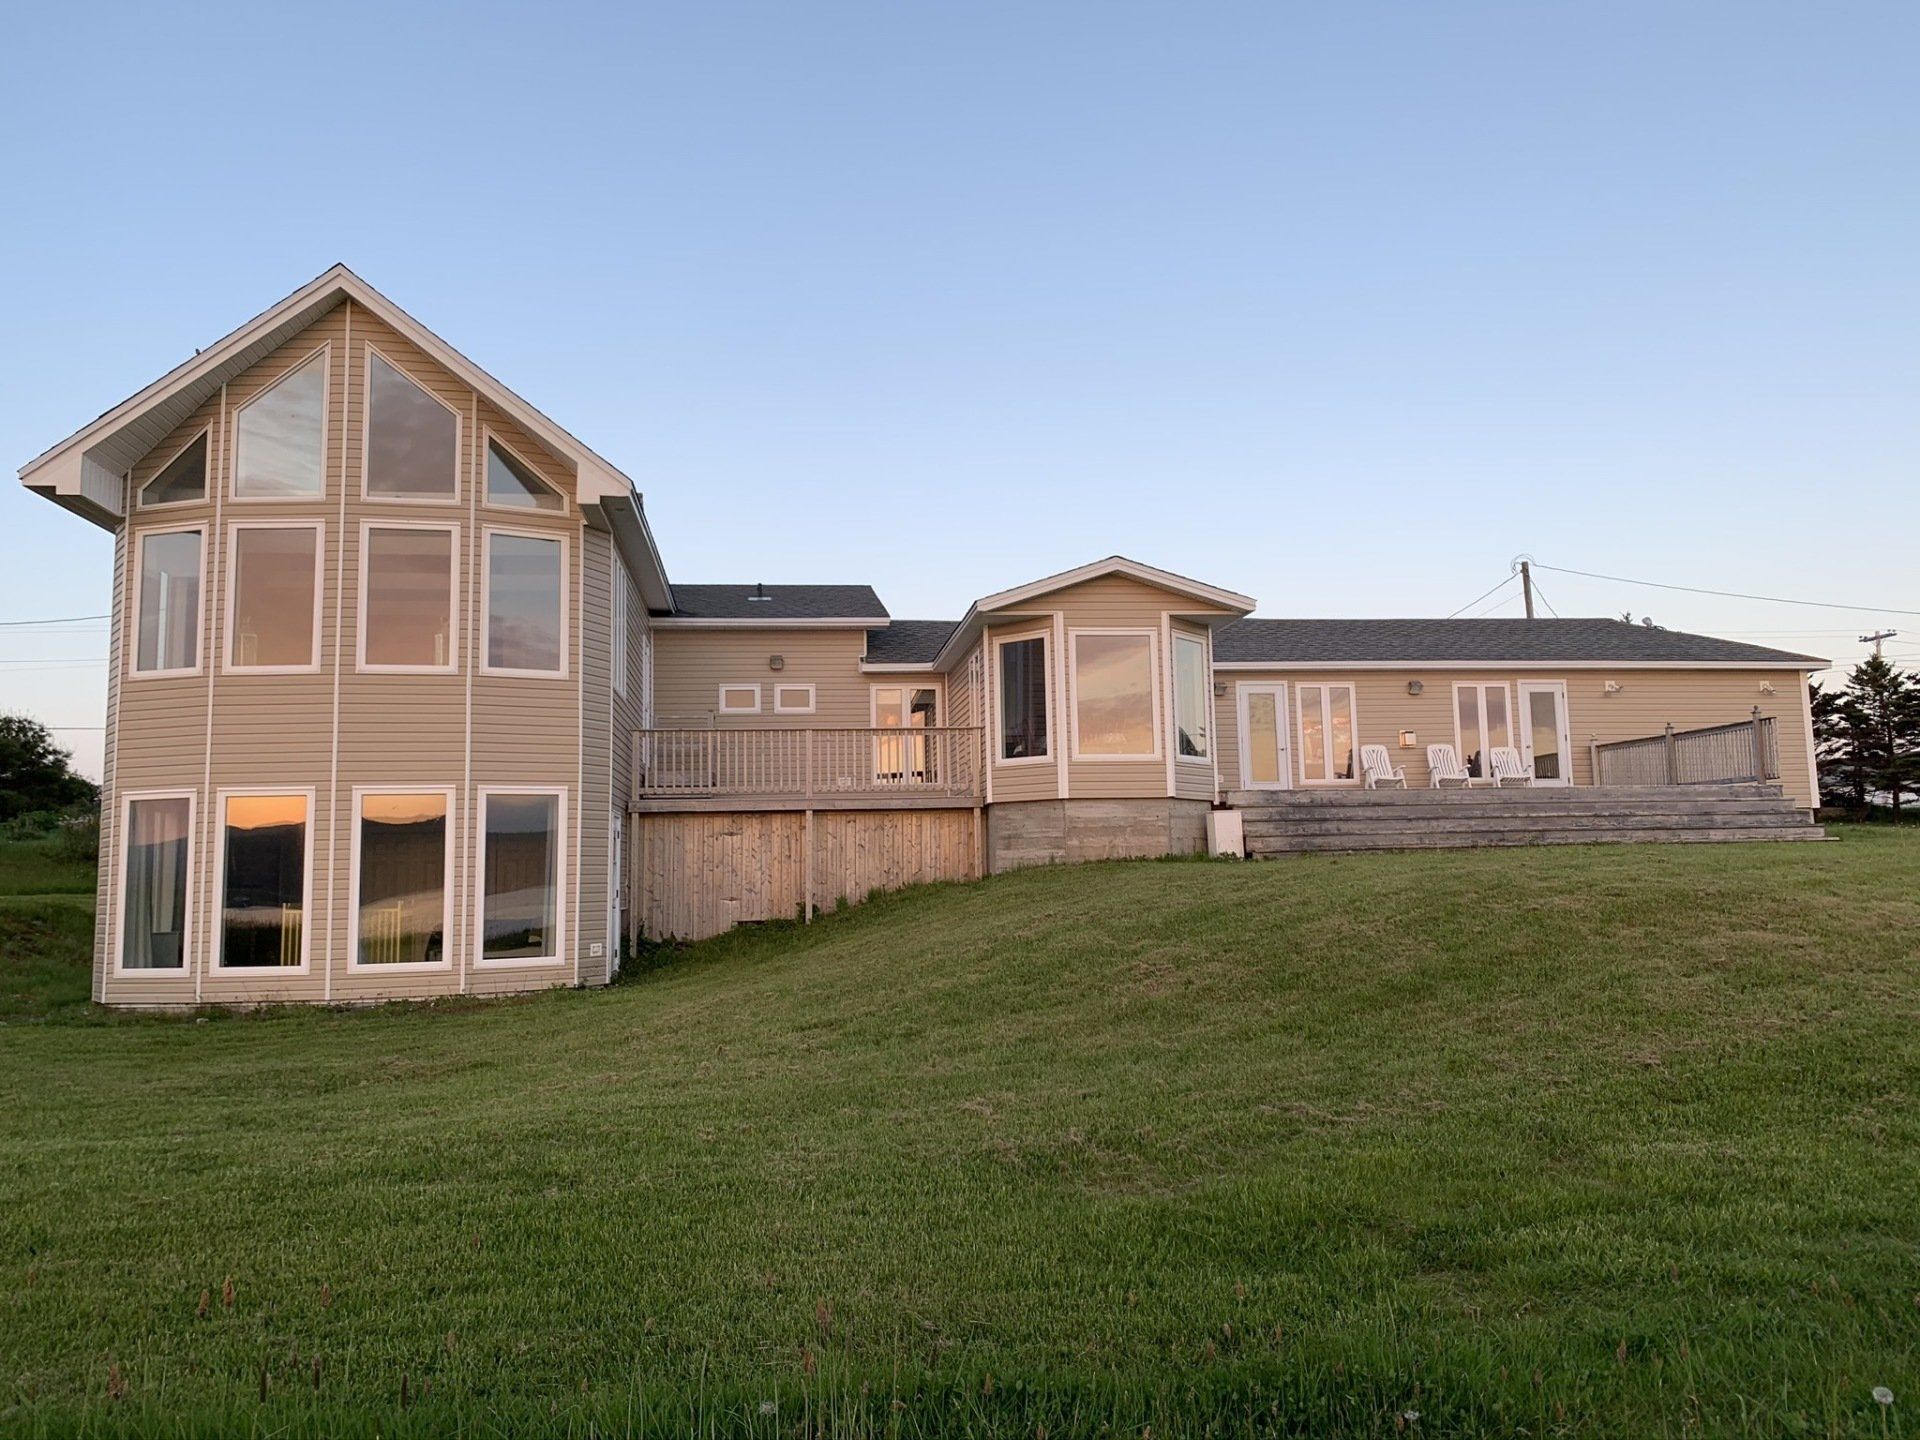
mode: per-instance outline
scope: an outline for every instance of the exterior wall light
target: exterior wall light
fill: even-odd
[[[1424,684],[1420,679],[1410,680],[1407,684],[1407,693],[1411,696],[1418,696],[1424,691]]]
[[[784,655],[775,654],[770,656],[768,662],[770,670],[777,672],[784,669]]]

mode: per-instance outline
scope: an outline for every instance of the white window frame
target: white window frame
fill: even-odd
[[[264,976],[304,975],[310,973],[315,915],[312,900],[316,850],[317,807],[315,786],[270,786],[224,787],[217,791],[215,864],[219,867],[211,947],[210,973],[217,975]],[[228,880],[226,836],[226,811],[228,798],[254,796],[289,796],[304,795],[307,805],[302,904],[301,962],[295,967],[224,966],[224,914]]]
[[[1358,787],[1364,785],[1364,771],[1360,761],[1361,731],[1356,684],[1352,681],[1315,679],[1310,677],[1292,680],[1295,743],[1291,748],[1297,756],[1294,763],[1297,767],[1301,786],[1329,788]],[[1342,687],[1349,692],[1354,774],[1350,777],[1310,778],[1306,772],[1304,709],[1304,690],[1317,687],[1325,692]],[[1323,725],[1325,734],[1331,735],[1331,706],[1323,699]]]
[[[478,505],[495,513],[524,517],[541,516],[557,519],[572,514],[571,500],[564,489],[552,483],[543,466],[534,463],[519,449],[505,440],[491,425],[483,423],[481,427],[481,443],[478,454],[479,469],[476,479]],[[544,483],[560,499],[559,507],[552,509],[514,505],[491,501],[487,482],[487,447],[494,444],[512,457]]]
[[[817,710],[817,689],[816,684],[775,681],[772,685],[772,712],[777,715],[812,714]],[[782,691],[805,691],[805,704],[797,706],[781,704]]]
[[[464,423],[461,412],[438,395],[397,359],[369,341],[365,346],[366,359],[362,365],[361,498],[369,503],[379,505],[420,505],[443,506],[462,504],[461,485],[461,464]],[[446,410],[455,419],[452,492],[444,495],[410,494],[384,495],[371,492],[370,455],[371,422],[373,406],[371,388],[372,370],[371,357],[376,356]]]
[[[1212,766],[1217,739],[1214,733],[1211,700],[1211,668],[1209,662],[1210,647],[1205,637],[1173,629],[1168,677],[1171,711],[1166,742],[1176,762],[1199,766]],[[1183,755],[1178,748],[1179,706],[1178,654],[1182,642],[1200,647],[1202,661],[1201,674],[1202,679],[1201,702],[1206,713],[1203,717],[1207,746],[1206,753],[1197,756]]]
[[[1471,689],[1477,692],[1477,718],[1482,730],[1482,775],[1474,778],[1475,782],[1491,784],[1494,779],[1490,752],[1493,747],[1491,737],[1486,734],[1487,721],[1484,693],[1487,688],[1500,688],[1506,691],[1508,742],[1513,749],[1519,750],[1519,730],[1514,682],[1506,680],[1481,680],[1477,681],[1455,681],[1452,686],[1452,724],[1456,756],[1464,767],[1469,759],[1460,725],[1460,692]]]
[[[233,463],[227,481],[227,498],[234,503],[247,506],[266,505],[315,504],[326,500],[328,467],[327,458],[331,428],[331,340],[287,367],[286,371],[272,383],[234,407],[228,422],[233,436]],[[321,431],[321,486],[317,493],[291,496],[246,496],[238,493],[241,434],[240,417],[245,410],[277,388],[283,382],[317,358],[322,356]]]
[[[625,566],[616,549],[609,547],[612,568],[611,679],[615,694],[625,699],[628,692],[629,653],[631,638],[629,634],[630,580]]]
[[[359,974],[394,974],[442,972],[453,968],[454,838],[456,834],[456,789],[450,785],[369,784],[352,786],[350,818],[351,829],[347,947],[348,971]],[[362,802],[366,795],[430,795],[443,797],[446,802],[443,854],[443,952],[441,961],[373,963],[362,962],[359,955],[362,870]]]
[[[903,693],[903,713],[906,713],[905,695],[916,690],[932,690],[935,695],[935,720],[930,729],[941,729],[947,724],[946,694],[944,682],[935,675],[909,675],[893,679],[877,680],[870,683],[869,728],[878,729],[877,700],[878,691],[882,689],[900,689]]]
[[[479,619],[479,667],[481,675],[550,680],[566,680],[570,672],[571,631],[570,626],[572,581],[570,537],[564,533],[541,529],[488,524],[483,526],[481,552],[481,611]],[[491,622],[491,540],[497,534],[540,540],[558,544],[561,552],[560,582],[559,669],[550,670],[497,667],[489,663]]]
[[[283,519],[244,519],[229,522],[226,548],[223,674],[249,676],[320,673],[322,667],[322,615],[326,564],[326,524],[324,520],[287,517]],[[314,597],[312,610],[311,663],[295,665],[240,665],[235,663],[234,652],[237,635],[234,620],[238,550],[237,533],[249,529],[308,529],[315,533]]]
[[[210,590],[210,547],[208,541],[212,527],[203,521],[143,528],[135,532],[133,563],[130,581],[129,608],[133,621],[127,636],[126,677],[131,680],[189,677],[203,674],[207,661],[207,607]],[[143,670],[138,667],[144,549],[149,536],[193,532],[199,533],[201,553],[196,621],[195,662],[192,666]]]
[[[1051,628],[1027,630],[1021,633],[995,636],[993,640],[992,707],[993,749],[991,763],[998,766],[1019,766],[1056,763],[1057,725],[1056,683],[1054,677],[1054,646]],[[1004,754],[1003,706],[1004,674],[1001,652],[1006,646],[1038,639],[1042,642],[1042,666],[1044,709],[1047,725],[1046,749],[1040,754],[1009,759]]]
[[[199,889],[196,872],[198,856],[197,792],[190,788],[123,791],[119,813],[119,851],[114,870],[113,974],[115,978],[143,979],[186,978],[194,972],[192,949],[196,936],[195,897]],[[132,803],[141,800],[166,800],[185,798],[188,804],[186,871],[187,882],[183,921],[182,964],[176,968],[137,968],[124,966],[127,870]]]
[[[1124,763],[1157,762],[1162,761],[1162,730],[1166,721],[1161,711],[1162,672],[1159,661],[1158,630],[1141,627],[1072,627],[1068,629],[1070,758],[1076,763]],[[1148,693],[1151,715],[1150,732],[1155,740],[1149,752],[1121,754],[1082,754],[1078,726],[1078,700],[1079,684],[1077,650],[1078,638],[1084,636],[1122,636],[1144,638],[1148,643]]]
[[[717,687],[715,714],[720,715],[757,715],[762,713],[761,685],[756,682],[723,682]],[[751,690],[755,697],[752,707],[729,706],[726,699],[728,691]]]
[[[169,455],[136,491],[134,507],[136,512],[155,512],[211,503],[214,494],[213,471],[212,425],[203,427]],[[164,472],[189,449],[203,439],[208,442],[207,461],[204,482],[205,493],[199,499],[147,502],[143,498],[147,488],[157,481]]]
[[[455,675],[460,669],[460,631],[459,596],[461,540],[461,527],[454,521],[428,521],[371,519],[362,521],[360,533],[357,583],[356,670],[360,673]],[[367,630],[370,590],[369,577],[370,535],[375,530],[415,529],[445,532],[450,535],[448,662],[442,665],[400,664],[376,664],[367,659]]]
[[[568,792],[565,786],[543,785],[497,785],[480,787],[476,793],[476,867],[473,880],[473,927],[470,948],[475,968],[493,971],[521,968],[551,968],[567,963],[567,916]],[[484,953],[486,892],[487,802],[492,795],[557,796],[555,846],[555,952],[549,956],[487,958]]]

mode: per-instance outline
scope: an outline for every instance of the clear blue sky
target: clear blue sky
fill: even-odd
[[[900,617],[956,616],[971,596],[1116,551],[1258,595],[1262,614],[1447,614],[1499,579],[1517,552],[1579,570],[1920,610],[1920,8],[1907,4],[872,4],[24,8],[13,17],[0,72],[0,274],[7,320],[0,449],[14,467],[339,259],[635,476],[679,580],[871,581]],[[104,611],[108,537],[12,485],[0,488],[0,620]],[[1562,614],[1634,613],[1848,659],[1873,617],[1655,592],[1545,573],[1544,594]],[[65,633],[0,630],[0,703],[63,725],[100,723],[105,632]],[[1908,616],[1893,650],[1920,661],[1920,616]],[[86,769],[97,768],[98,733],[65,731]]]

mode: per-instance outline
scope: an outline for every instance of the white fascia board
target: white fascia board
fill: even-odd
[[[1690,670],[1793,670],[1811,672],[1828,667],[1831,662],[1820,660],[1661,661],[1641,660],[1454,660],[1438,661],[1412,659],[1377,661],[1214,661],[1214,671],[1266,672],[1384,671],[1414,669],[1445,670],[1535,670],[1539,671],[1657,669]]]

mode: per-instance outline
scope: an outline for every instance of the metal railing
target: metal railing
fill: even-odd
[[[1756,706],[1749,721],[1678,731],[1669,723],[1661,735],[1592,745],[1595,782],[1600,785],[1664,786],[1776,780],[1780,775],[1776,719],[1762,716]]]
[[[635,798],[699,797],[814,798],[890,795],[972,798],[981,794],[983,739],[979,727],[735,728],[706,727],[638,729],[631,738]]]

